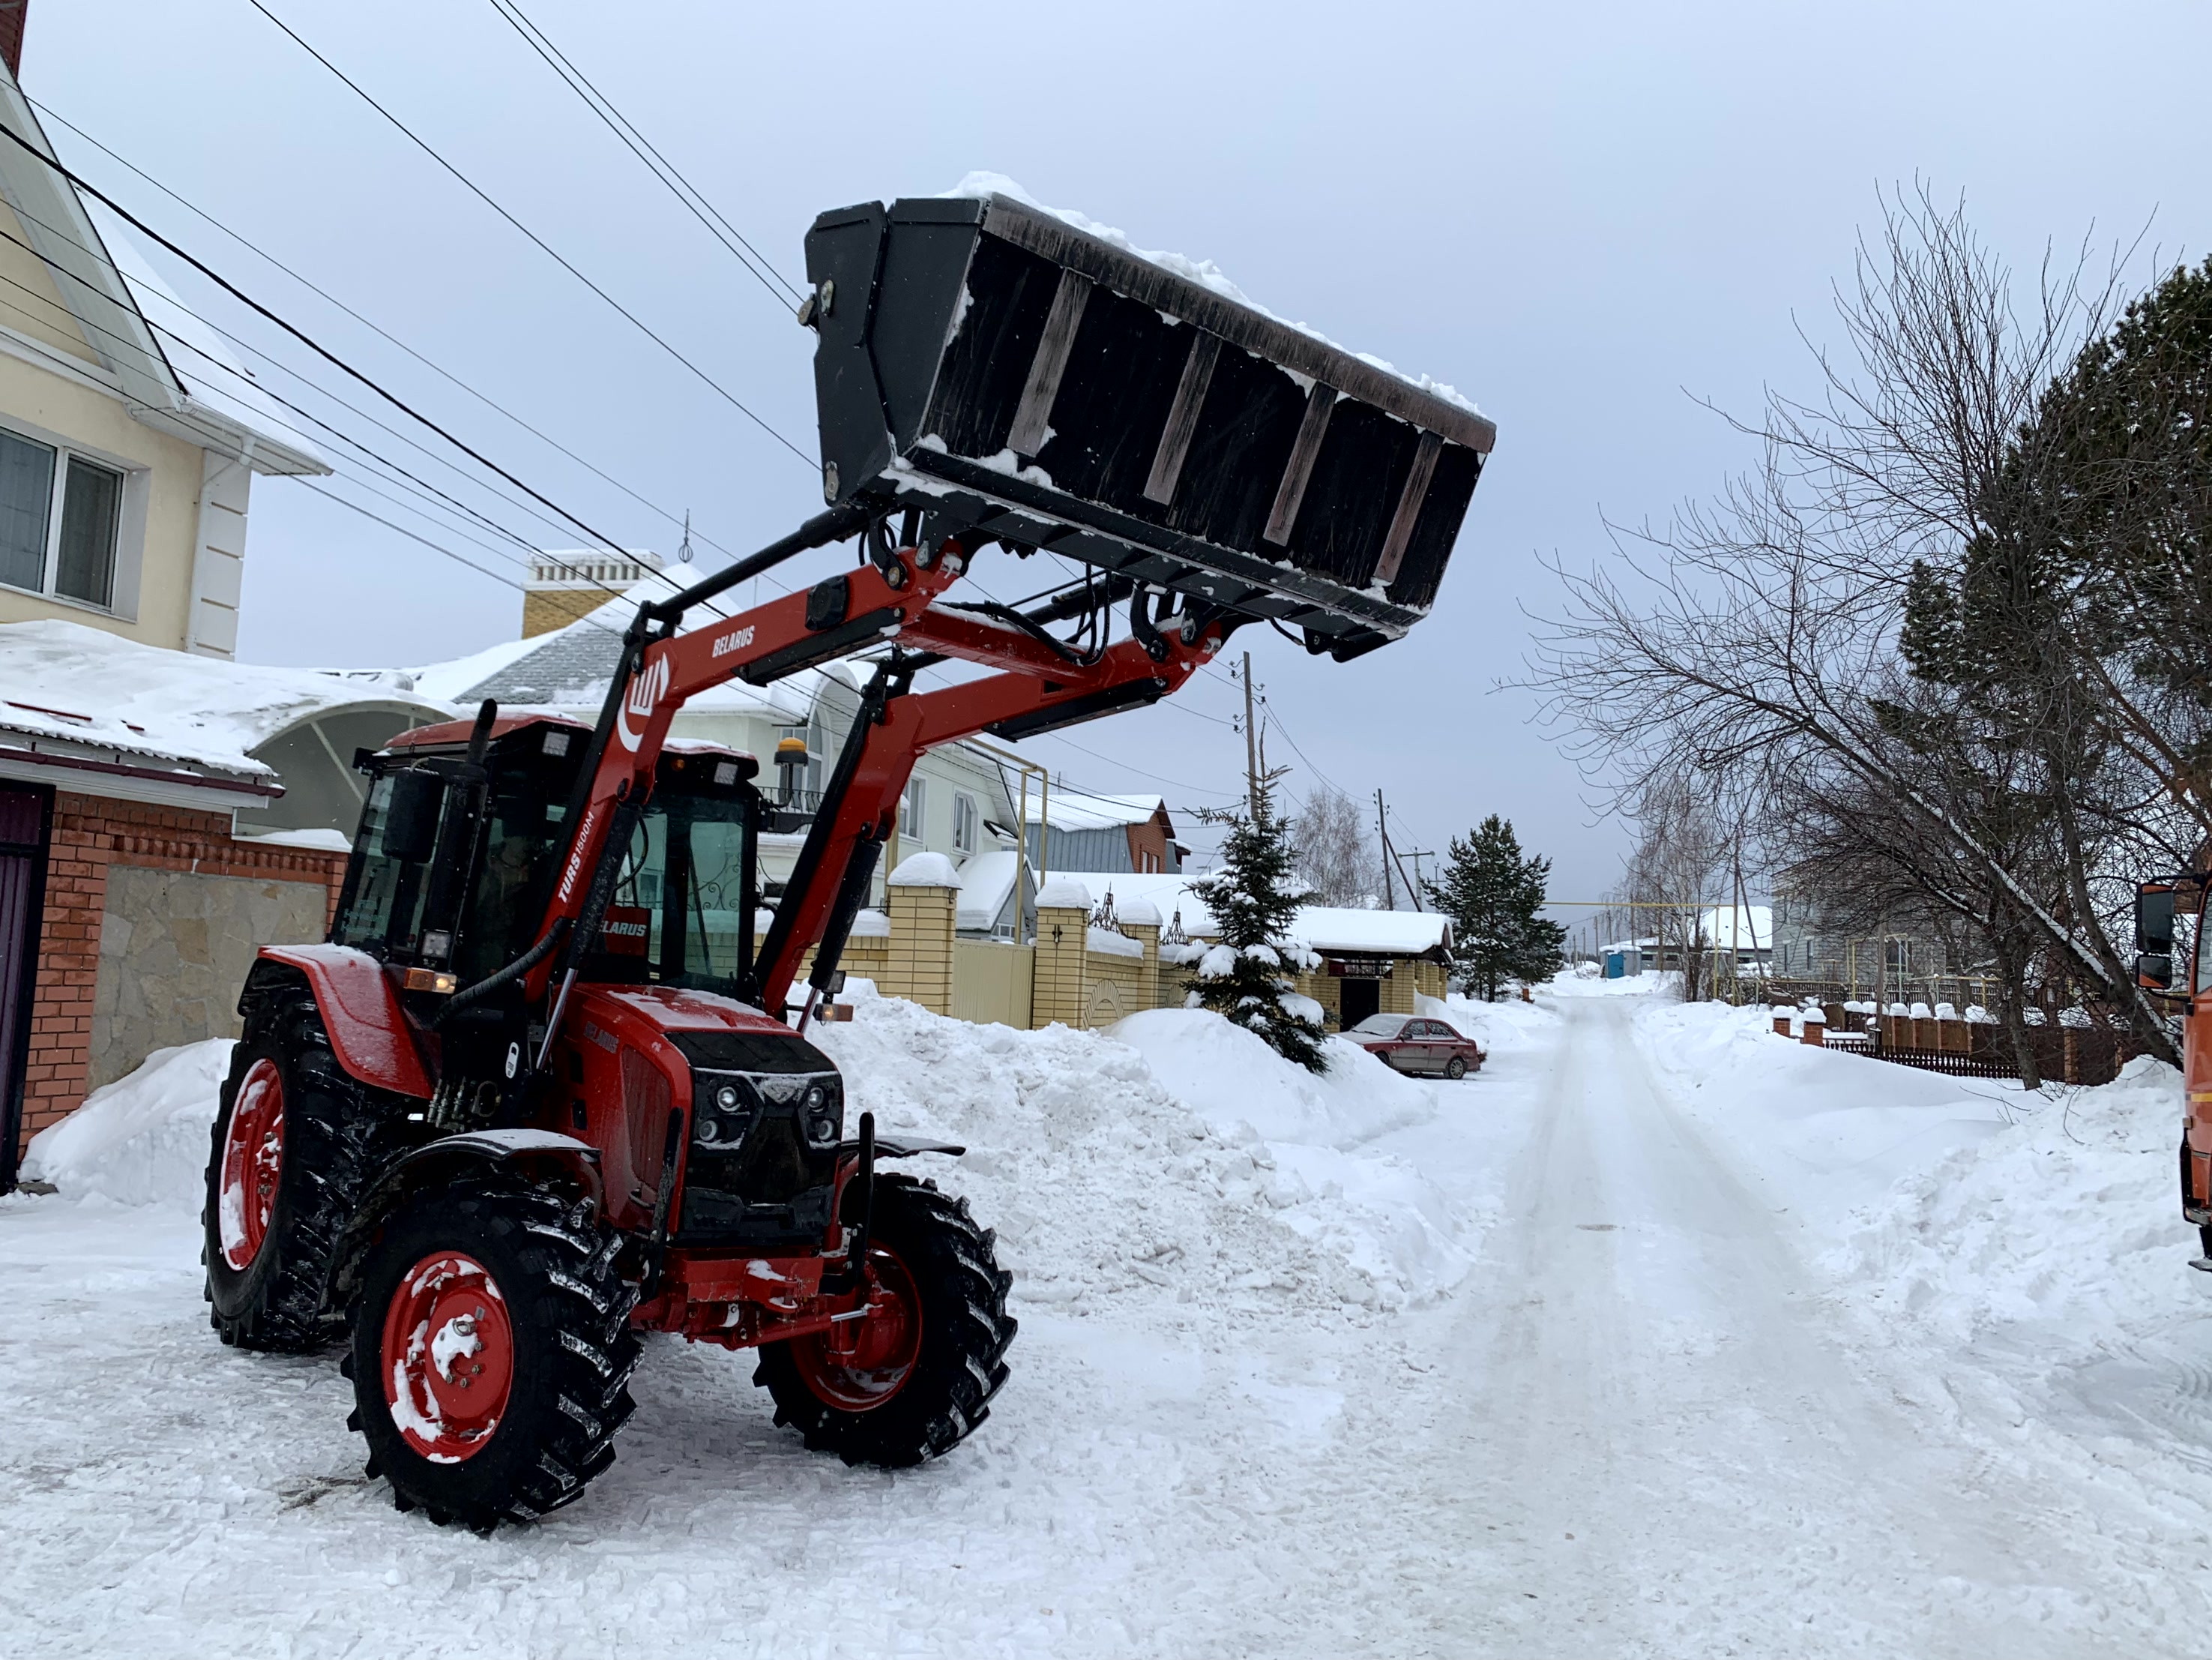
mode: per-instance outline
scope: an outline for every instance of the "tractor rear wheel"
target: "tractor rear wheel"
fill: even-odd
[[[339,1067],[312,993],[303,985],[282,990],[264,1001],[235,1050],[213,1129],[204,1212],[205,1290],[212,1325],[226,1343],[264,1350],[304,1352],[318,1347],[332,1332],[323,1309],[326,1280],[338,1239],[374,1171],[383,1115],[370,1091]]]
[[[639,1353],[627,1321],[635,1294],[614,1271],[618,1237],[599,1223],[589,1202],[521,1185],[474,1179],[416,1195],[386,1224],[365,1266],[346,1370],[354,1381],[357,1408],[348,1423],[368,1442],[368,1474],[388,1479],[396,1507],[489,1532],[501,1520],[526,1522],[574,1501],[614,1461],[613,1436],[634,1410],[627,1384]]]
[[[771,1391],[777,1424],[797,1427],[809,1449],[838,1454],[848,1463],[905,1468],[945,1452],[986,1420],[990,1402],[1009,1374],[1003,1357],[1018,1329],[1006,1305],[1012,1279],[995,1262],[993,1234],[975,1224],[964,1200],[949,1199],[930,1183],[883,1174],[877,1178],[869,1253],[878,1311],[832,1334],[763,1345],[754,1382]]]

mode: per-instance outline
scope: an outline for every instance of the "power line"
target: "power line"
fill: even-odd
[[[621,544],[588,525],[412,407],[252,296],[106,195],[2,124],[0,134],[40,160],[78,190],[88,195],[244,304],[402,412],[551,510],[595,541],[620,553]]]
[[[601,120],[764,288],[781,309],[801,302],[804,297],[650,142],[512,0],[490,0],[490,3]]]
[[[55,121],[132,174],[479,403],[672,525],[681,523],[675,513],[650,500],[442,366],[148,173],[41,100],[29,99],[41,114]],[[730,560],[738,556],[708,535],[694,530],[696,538]],[[683,586],[665,572],[653,572],[653,578],[678,590]],[[767,579],[780,593],[793,590],[778,578]]]
[[[410,472],[339,429],[264,386],[240,367],[223,362],[173,330],[154,322],[141,313],[149,330],[193,353],[211,368],[239,381],[259,396],[265,398],[325,431],[342,443],[370,458],[376,464],[407,480],[417,494],[432,495],[474,519],[495,532],[506,537],[534,554],[538,550],[529,541]],[[173,374],[173,367],[161,351],[149,350],[143,343],[90,321],[72,311],[58,298],[46,295],[14,279],[0,276],[0,282],[67,318],[76,328],[102,336],[124,349],[135,352],[158,368]],[[176,301],[171,301],[185,314],[306,385],[443,465],[459,473],[452,464],[399,432],[300,375],[295,371]],[[46,256],[26,240],[0,228],[0,238],[26,251],[46,265],[52,273],[90,289],[89,282]],[[104,251],[87,248],[61,228],[51,226],[26,212],[20,212],[18,216],[46,230],[82,250],[106,260]],[[222,436],[198,423],[186,422],[210,441],[222,442]],[[9,302],[7,307],[30,320],[40,320],[35,314]],[[622,592],[596,581],[592,583],[612,598],[619,597]],[[481,543],[475,544],[489,551],[497,552]],[[465,560],[471,569],[482,569]]]
[[[475,196],[703,383],[812,469],[816,463],[807,454],[522,222],[271,11],[259,0],[247,2]]]

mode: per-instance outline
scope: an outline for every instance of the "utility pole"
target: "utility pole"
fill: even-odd
[[[1244,734],[1247,739],[1248,757],[1248,814],[1256,821],[1259,773],[1251,660],[1249,651],[1243,654],[1242,673],[1244,700]]]
[[[1395,910],[1395,899],[1391,885],[1389,848],[1382,792],[1378,787],[1376,796],[1378,833],[1378,848],[1385,891],[1385,909]]]

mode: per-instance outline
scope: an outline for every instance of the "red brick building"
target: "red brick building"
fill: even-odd
[[[381,681],[310,671],[256,668],[142,645],[72,623],[35,622],[0,625],[0,1191],[7,1188],[27,1140],[159,1049],[237,1033],[236,999],[256,949],[265,944],[324,939],[344,871],[360,782],[349,766],[353,751],[447,711]]]
[[[343,853],[238,838],[229,813],[159,806],[46,787],[0,785],[0,915],[30,901],[31,951],[15,959],[36,964],[27,985],[0,986],[9,1006],[0,1012],[0,1035],[19,1020],[28,1023],[12,1048],[22,1055],[15,1152],[40,1129],[68,1115],[93,1087],[93,1045],[108,893],[115,867],[203,878],[263,888],[278,885],[311,889],[322,897],[325,927],[345,871]]]

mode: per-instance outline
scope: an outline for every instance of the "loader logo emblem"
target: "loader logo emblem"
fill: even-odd
[[[635,752],[643,739],[642,724],[650,721],[670,684],[671,673],[666,655],[657,655],[641,668],[623,701],[617,720],[617,734],[625,748]],[[633,716],[639,724],[633,727]]]

